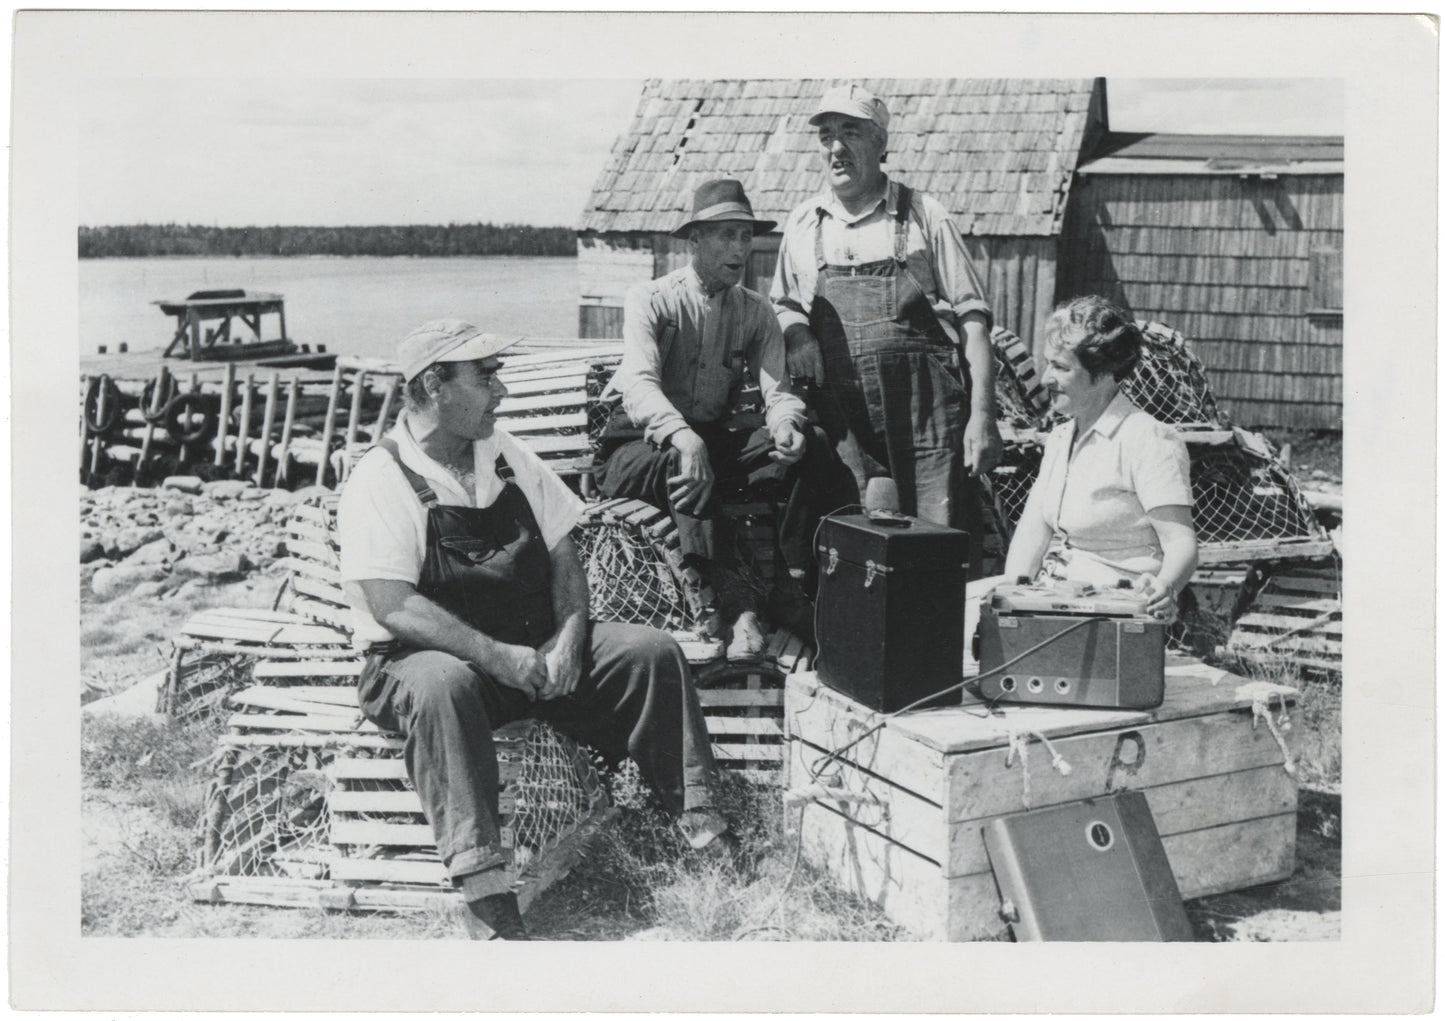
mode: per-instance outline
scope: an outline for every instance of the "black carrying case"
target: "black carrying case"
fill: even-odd
[[[822,522],[818,534],[819,585],[816,605],[817,671],[821,681],[877,711],[892,712],[960,683],[962,678],[965,584],[969,544],[967,532],[914,518],[899,521],[873,520],[863,514],[832,515]],[[957,690],[934,704],[958,704],[963,698]]]

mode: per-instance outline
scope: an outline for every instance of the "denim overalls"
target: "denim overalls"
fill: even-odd
[[[828,266],[823,251],[821,218],[814,238],[818,278],[809,324],[822,349],[826,379],[817,393],[820,421],[863,494],[871,477],[891,477],[897,482],[902,512],[959,528],[963,513],[959,503],[965,478],[962,447],[969,406],[956,345],[940,325],[926,293],[907,265],[907,237],[913,194],[909,187],[899,186],[892,258],[855,266]]]

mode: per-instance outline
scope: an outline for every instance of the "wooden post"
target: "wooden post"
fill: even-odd
[[[276,483],[278,487],[289,475],[289,445],[293,428],[300,384],[299,377],[292,377],[288,392],[281,437],[277,457]]]
[[[225,368],[222,385],[221,400],[214,457],[214,465],[219,468],[223,464],[226,440],[228,431],[235,377],[235,364],[228,362]]]
[[[343,482],[348,475],[352,450],[357,438],[363,404],[367,374],[365,370],[360,370],[356,374],[348,423],[341,467],[338,473],[338,483]]]
[[[261,434],[256,481],[258,487],[263,485],[264,473],[268,463],[279,385],[279,372],[273,371],[269,380]]]
[[[317,470],[316,484],[325,486],[325,473],[329,458],[329,446],[334,434],[336,412],[340,392],[342,371],[339,364],[334,370],[329,396],[328,405],[324,421],[320,457]]]
[[[373,443],[378,442],[385,433],[387,425],[400,377],[389,377],[389,383],[383,401],[379,417],[375,426],[372,431],[371,439]]]
[[[198,311],[192,308],[187,310],[187,315],[190,327],[190,360],[198,360],[201,348],[200,317]]]
[[[141,470],[148,460],[156,425],[150,420],[161,410],[163,397],[167,390],[170,380],[170,373],[167,366],[162,365],[155,382],[155,386],[145,425],[141,448],[132,482],[133,487],[137,485]]]
[[[254,374],[248,373],[242,397],[240,421],[238,432],[237,450],[235,470],[238,477],[243,475],[246,450],[248,440],[254,385]]]
[[[79,462],[81,471],[86,472],[86,461],[88,430],[86,419],[85,398],[88,393],[89,383],[89,377],[82,374],[81,381],[82,406],[80,420],[80,453]],[[88,481],[88,473],[85,480]]]
[[[92,477],[98,475],[101,454],[103,446],[103,436],[98,430],[94,438],[92,450],[90,473]],[[106,385],[107,377],[102,376],[98,389],[96,420],[103,423],[105,419],[106,403]]]

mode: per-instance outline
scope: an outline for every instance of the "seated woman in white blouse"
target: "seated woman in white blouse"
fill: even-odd
[[[1197,543],[1191,515],[1190,465],[1186,446],[1174,430],[1133,405],[1118,386],[1138,360],[1142,338],[1129,313],[1100,297],[1086,296],[1059,305],[1045,325],[1048,361],[1043,378],[1055,410],[1069,418],[1047,437],[1041,467],[1011,541],[1004,574],[1009,579],[1045,577],[1115,588],[1122,581],[1149,595],[1148,611],[1162,620],[1177,616],[1177,596],[1197,566]]]

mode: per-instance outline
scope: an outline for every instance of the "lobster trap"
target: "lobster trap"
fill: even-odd
[[[356,909],[410,910],[444,908],[458,900],[405,770],[402,739],[362,720],[349,688],[301,686],[289,688],[251,687],[231,697],[238,710],[221,737],[200,823],[200,860],[189,889],[195,900]],[[586,752],[545,724],[525,720],[496,731],[503,843],[513,883],[524,906],[572,867],[587,839],[613,815],[603,785]]]

